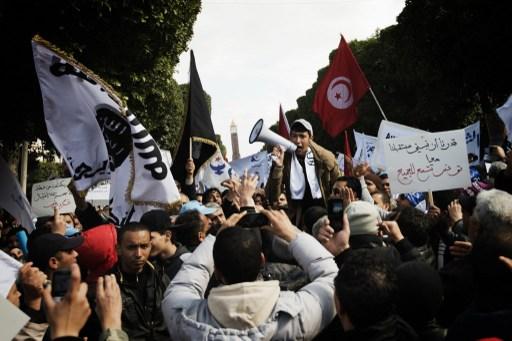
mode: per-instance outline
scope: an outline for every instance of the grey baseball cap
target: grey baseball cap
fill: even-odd
[[[294,128],[294,126],[299,125],[303,126],[310,134],[312,137],[313,135],[313,130],[311,125],[307,120],[303,119],[298,119],[294,121],[290,127],[291,130],[295,129]]]

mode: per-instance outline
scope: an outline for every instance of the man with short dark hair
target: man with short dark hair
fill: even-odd
[[[222,208],[218,203],[214,202],[210,202],[205,205],[206,208],[212,208],[216,211],[212,213],[207,215],[208,220],[209,218],[210,224],[210,229],[209,227],[210,232],[217,231],[219,230],[222,225],[226,222],[226,218],[224,212]]]
[[[122,318],[122,328],[128,335],[131,340],[168,340],[169,336],[163,320],[161,305],[164,291],[169,281],[165,274],[160,274],[148,260],[151,250],[150,231],[147,226],[139,223],[129,223],[117,231],[118,243],[117,247],[118,255],[118,262],[111,271],[116,275],[121,291],[123,305]]]
[[[46,273],[51,280],[52,274],[57,270],[70,268],[71,265],[76,263],[78,254],[75,249],[82,245],[84,239],[82,236],[70,237],[69,238],[57,233],[49,233],[45,233],[32,240],[29,245],[29,261],[32,261],[35,267]]]
[[[294,153],[286,153],[279,151],[275,159],[266,188],[267,196],[271,203],[278,199],[284,184],[286,188],[286,193],[290,216],[295,216],[294,222],[298,226],[306,209],[312,206],[322,206],[327,207],[327,200],[332,186],[341,173],[333,153],[313,142],[313,130],[311,124],[302,118],[293,122],[290,128],[290,139],[297,147]]]
[[[220,230],[217,237],[209,235],[185,262],[166,292],[162,306],[167,326],[177,340],[229,339],[264,340],[274,339],[279,340],[311,339],[335,317],[333,299],[333,281],[337,268],[330,254],[312,237],[293,226],[284,211],[262,211],[270,222],[269,231],[288,242],[290,252],[307,274],[312,282],[296,292],[280,290],[278,281],[257,281],[259,271],[265,260],[262,253],[260,231],[256,228],[228,227]],[[211,290],[207,299],[203,298],[210,278],[213,272],[222,285]]]
[[[215,213],[216,209],[207,207],[195,200],[192,200],[182,206],[180,213],[176,220],[176,224],[181,226],[174,229],[175,239],[189,250],[193,252],[196,247],[205,239],[210,227],[210,221],[207,216]]]
[[[183,262],[181,259],[181,255],[189,252],[186,247],[176,241],[173,229],[178,226],[172,225],[169,214],[163,210],[153,210],[143,214],[140,220],[141,223],[149,227],[151,236],[151,250],[150,255],[159,270],[163,272],[168,276],[169,280],[173,279],[175,275],[179,270]]]
[[[350,176],[339,176],[335,181],[331,189],[331,198],[337,198],[341,199],[344,188],[350,188],[354,195],[354,200],[361,200],[362,194],[362,187],[360,182],[357,178]]]
[[[397,292],[397,280],[393,268],[381,258],[379,253],[374,252],[374,250],[361,249],[351,251],[340,270],[335,280],[335,300],[338,316],[343,327],[344,333],[340,338],[350,340],[416,340],[417,336],[413,329],[403,320],[394,314],[394,309]]]

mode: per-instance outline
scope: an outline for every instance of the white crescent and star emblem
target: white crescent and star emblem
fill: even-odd
[[[334,107],[338,109],[345,109],[349,107],[353,104],[353,97],[351,80],[346,77],[341,76],[333,79],[330,83],[327,90],[327,98],[330,104]]]

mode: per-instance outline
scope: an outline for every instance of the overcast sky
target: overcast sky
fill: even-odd
[[[262,143],[248,144],[248,137],[253,125],[259,118],[263,118],[267,127],[278,121],[278,108],[281,103],[285,112],[297,107],[296,99],[304,94],[316,79],[318,70],[327,65],[329,53],[338,46],[341,32],[348,41],[355,39],[365,39],[374,34],[376,30],[396,23],[396,17],[404,7],[406,0],[203,0],[202,9],[194,25],[194,35],[188,47],[194,50],[197,67],[204,90],[212,96],[212,121],[216,133],[221,135],[231,161],[230,125],[233,120],[238,128],[240,151],[242,157],[256,152],[262,147]],[[180,56],[180,61],[174,77],[180,83],[188,83],[190,58],[188,50]]]

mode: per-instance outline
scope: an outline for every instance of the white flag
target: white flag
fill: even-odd
[[[361,133],[354,131],[354,135],[356,143],[356,151],[353,159],[359,162],[368,162],[373,169],[372,161],[373,155],[375,151],[377,143],[377,137],[372,136]]]
[[[505,103],[505,104],[496,110],[501,120],[503,121],[507,131],[507,138],[509,142],[512,142],[512,96],[511,94]]]
[[[254,174],[258,175],[258,187],[263,187],[265,186],[269,176],[270,168],[272,162],[270,154],[265,151],[263,151],[241,159],[234,160],[230,163],[234,173],[238,175],[238,176],[243,175],[245,170],[247,169],[249,174]]]
[[[35,216],[33,213],[30,205],[17,180],[2,157],[0,157],[0,208],[4,209],[15,218],[16,218],[22,227],[26,228],[29,233],[34,229],[33,219]]]
[[[345,155],[342,153],[338,153],[336,157],[337,163],[340,170],[344,170],[345,168],[345,158],[344,160]]]
[[[207,161],[203,165],[196,174],[195,181],[203,192],[210,188],[218,188],[221,192],[223,187],[221,185],[222,181],[229,179],[232,173],[231,166],[224,159],[218,147],[217,150],[213,156]]]
[[[180,197],[170,170],[170,165],[151,136],[132,113],[123,108],[123,103],[109,86],[81,65],[59,54],[39,41],[32,42],[35,65],[42,92],[46,124],[52,140],[59,151],[64,157],[78,190],[85,190],[102,180],[111,178],[110,201],[113,218],[119,226],[131,221],[137,221],[143,213],[156,207],[167,208],[179,204]]]
[[[46,124],[49,136],[69,168],[74,179],[77,190],[84,191],[96,183],[109,178],[109,156],[102,132],[96,118],[96,105],[103,103],[114,107],[118,107],[117,103],[109,97],[109,93],[104,89],[100,90],[101,86],[94,80],[49,49],[34,41],[32,43],[35,66],[39,81],[42,95]]]

